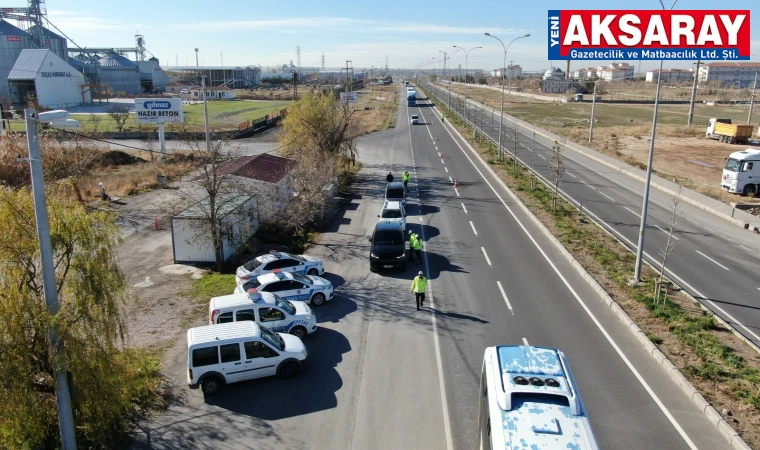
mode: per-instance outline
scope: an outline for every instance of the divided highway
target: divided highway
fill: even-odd
[[[395,129],[370,135],[360,140],[358,156],[363,165],[356,196],[346,212],[308,253],[323,258],[328,277],[336,287],[336,299],[315,311],[321,329],[305,340],[309,353],[309,370],[293,380],[263,379],[233,385],[210,399],[186,388],[184,342],[178,342],[170,368],[171,382],[180,395],[166,413],[139,427],[134,448],[297,449],[473,449],[478,447],[478,383],[485,346],[522,343],[558,347],[567,354],[601,448],[652,449],[728,449],[728,444],[653,361],[622,323],[545,238],[508,192],[448,126],[441,124],[425,100],[417,107],[407,107],[402,96]],[[367,240],[382,206],[386,173],[399,177],[405,168],[411,173],[407,226],[424,238],[423,265],[410,264],[405,271],[369,272]],[[419,269],[431,280],[424,308],[417,312],[409,285]],[[410,114],[420,114],[423,124],[410,126]]]
[[[708,308],[726,321],[747,339],[760,347],[760,238],[702,210],[682,200],[678,211],[684,216],[677,225],[674,235],[677,244],[668,259],[666,270],[669,276]],[[637,244],[644,184],[569,149],[563,152],[565,169],[561,185],[564,196],[577,206],[581,204],[586,212],[634,250]],[[644,250],[648,261],[658,264],[661,259],[660,253],[667,240],[667,233],[672,213],[672,197],[653,188],[650,192],[650,201]],[[534,141],[532,132],[517,132],[517,159],[528,167],[532,165],[539,176],[550,180],[549,166],[552,152],[550,147]],[[498,141],[498,112],[467,99],[467,119],[495,141]],[[457,96],[442,87],[426,84],[440,99],[441,104],[448,103],[462,115],[463,101],[455,101]],[[505,117],[503,126],[502,145],[510,155],[514,144],[511,122]]]

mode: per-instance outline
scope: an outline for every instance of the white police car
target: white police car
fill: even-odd
[[[317,258],[305,255],[295,255],[287,253],[274,251],[270,251],[269,253],[256,257],[237,269],[236,274],[236,281],[239,286],[253,277],[267,273],[271,273],[273,270],[278,269],[282,272],[290,272],[309,275],[320,275],[324,274],[323,262]]]
[[[285,300],[295,300],[309,302],[314,306],[320,306],[328,300],[332,300],[334,293],[334,289],[330,281],[318,276],[297,274],[297,273],[282,272],[277,268],[271,273],[252,278],[243,284],[236,287],[234,293],[245,293],[249,289],[254,288],[261,292],[268,292],[275,293]]]
[[[316,318],[309,307],[304,302],[284,300],[277,295],[269,292],[259,292],[252,287],[245,293],[227,295],[211,298],[209,306],[209,324],[211,325],[249,320],[254,321],[261,326],[273,332],[281,332],[291,334],[302,339],[308,334],[315,332],[317,328]]]

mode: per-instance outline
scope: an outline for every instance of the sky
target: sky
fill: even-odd
[[[274,66],[296,61],[296,46],[301,48],[301,65],[319,67],[324,53],[326,67],[345,67],[346,60],[351,60],[353,68],[385,67],[387,54],[389,68],[411,68],[430,58],[443,58],[443,51],[452,52],[454,44],[465,48],[483,47],[472,51],[467,59],[467,67],[490,70],[502,66],[503,50],[498,41],[483,35],[488,32],[500,38],[506,43],[519,36],[531,34],[528,38],[518,40],[509,49],[508,58],[528,71],[544,70],[550,67],[547,54],[547,9],[595,9],[614,8],[609,1],[594,0],[512,1],[409,1],[387,0],[378,2],[337,0],[270,2],[235,0],[202,1],[198,0],[46,0],[48,19],[80,47],[133,47],[136,32],[144,35],[147,49],[160,60],[162,67],[195,64],[195,47],[199,48],[199,63],[205,65],[248,65]],[[723,9],[749,9],[752,15],[760,12],[760,0],[722,0],[720,4]],[[715,0],[679,0],[675,9],[709,9],[715,7]],[[760,61],[760,18],[753,17],[751,31],[754,60]],[[465,66],[464,52],[459,51],[451,55],[449,67]],[[635,2],[640,8],[661,9],[659,0],[641,0]],[[26,6],[24,0],[7,0],[3,6]],[[692,62],[666,62],[666,67],[688,67]],[[596,65],[589,61],[571,63],[571,69]],[[641,63],[642,70],[654,68],[658,62]],[[564,69],[565,61],[553,63]]]

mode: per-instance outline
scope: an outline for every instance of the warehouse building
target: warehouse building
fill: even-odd
[[[0,20],[0,102],[7,104],[11,101],[7,79],[12,68],[18,57],[24,49],[34,48],[28,34],[22,30],[4,20]]]
[[[193,81],[199,85],[202,77],[206,76],[206,86],[227,86],[233,89],[242,89],[260,85],[262,76],[261,69],[255,66],[239,67],[217,66],[180,66],[171,68],[172,72],[179,72],[181,80]]]
[[[24,49],[17,58],[16,62],[7,77],[11,104],[17,106],[24,106],[30,96],[35,97],[41,106],[54,109],[64,108],[91,101],[89,93],[85,88],[85,76],[49,49]]]
[[[152,93],[166,92],[166,86],[169,82],[169,78],[160,66],[157,58],[153,57],[146,61],[138,61],[137,63],[139,71],[140,80],[143,92]]]
[[[138,65],[127,58],[114,52],[111,52],[98,60],[100,74],[100,78],[99,82],[108,86],[110,91],[114,93],[125,93],[129,95],[135,95],[142,92],[140,73]]]

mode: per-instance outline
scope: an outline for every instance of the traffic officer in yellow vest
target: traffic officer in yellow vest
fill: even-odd
[[[411,230],[410,229],[408,233],[409,249],[409,254],[408,259],[413,261],[414,257],[414,242],[417,237],[416,233],[415,233]]]
[[[411,286],[411,291],[415,293],[417,309],[419,311],[424,301],[427,282],[428,281],[424,276],[422,271],[419,271],[418,276],[415,277]]]
[[[421,261],[421,256],[422,244],[423,244],[421,236],[414,234],[414,240],[409,244],[412,246],[415,262],[419,265]]]
[[[406,191],[407,190],[408,191],[407,185],[410,180],[410,175],[406,169],[402,175],[402,180]]]

